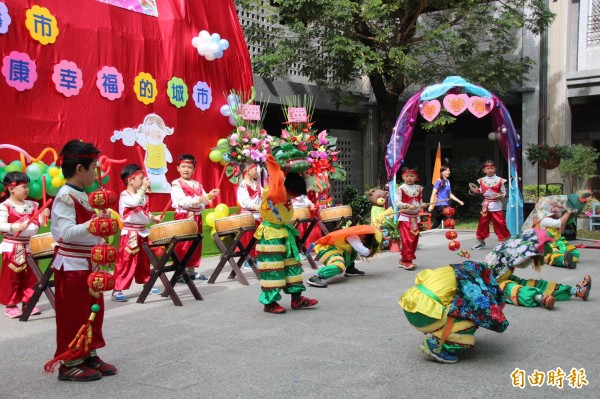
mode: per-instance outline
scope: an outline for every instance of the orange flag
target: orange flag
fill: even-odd
[[[439,178],[440,180],[441,159],[441,149],[439,141],[434,165],[433,170],[432,180],[432,184],[436,184],[435,183]]]

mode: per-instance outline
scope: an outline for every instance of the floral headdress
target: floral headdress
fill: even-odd
[[[238,93],[233,90],[227,98],[231,100],[228,102],[230,113],[235,124],[233,131],[228,137],[218,141],[217,146],[213,150],[219,151],[222,155],[222,162],[225,166],[225,174],[233,184],[238,184],[242,178],[242,166],[246,163],[254,163],[263,166],[265,165],[266,157],[273,139],[262,127],[262,123],[266,113],[266,106],[268,103],[268,98],[265,102],[261,97],[260,105],[254,103],[255,93],[253,87],[251,93]],[[255,119],[247,119],[246,107],[249,106],[256,106],[261,108],[254,108],[259,111]]]

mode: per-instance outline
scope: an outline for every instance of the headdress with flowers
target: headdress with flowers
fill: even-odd
[[[266,107],[268,100],[264,101],[261,97],[259,111],[255,119],[248,119],[243,112],[244,108],[248,106],[259,106],[258,104],[254,104],[255,94],[254,88],[252,88],[251,93],[239,93],[234,91],[227,97],[233,101],[228,102],[231,115],[235,124],[233,131],[228,137],[218,141],[217,146],[213,149],[221,152],[225,169],[225,174],[233,184],[238,184],[242,178],[242,165],[246,163],[254,163],[263,166],[265,165],[266,157],[273,139],[262,127],[262,123],[266,113]]]

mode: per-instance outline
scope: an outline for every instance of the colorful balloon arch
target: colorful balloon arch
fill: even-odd
[[[494,128],[500,148],[507,161],[509,172],[508,187],[509,197],[506,213],[506,220],[508,228],[512,235],[520,233],[523,222],[523,198],[521,190],[521,163],[522,153],[517,133],[509,113],[502,101],[492,93],[481,87],[470,83],[460,76],[449,76],[442,83],[429,86],[412,96],[404,106],[395,124],[391,139],[388,145],[385,159],[388,181],[394,181],[390,186],[390,196],[394,198],[396,187],[396,174],[404,162],[404,158],[409,146],[419,114],[425,119],[432,121],[442,108],[440,102],[437,98],[445,95],[443,102],[444,106],[448,111],[456,116],[468,109],[477,117],[482,117],[491,113]],[[445,94],[449,91],[456,89],[467,94]]]

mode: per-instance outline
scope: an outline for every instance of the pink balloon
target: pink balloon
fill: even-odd
[[[19,147],[15,146],[11,144],[0,144],[0,149],[11,149],[23,154],[28,162],[31,162],[31,157],[26,151]]]

